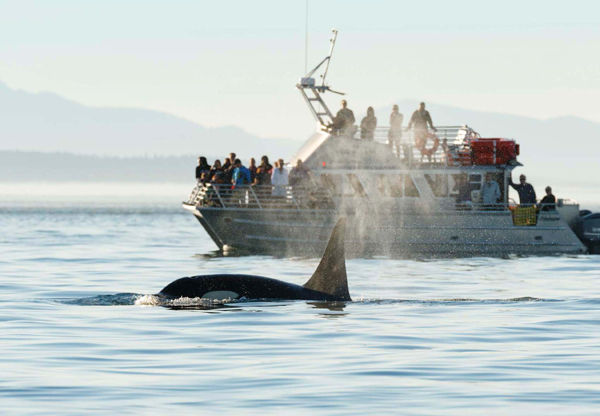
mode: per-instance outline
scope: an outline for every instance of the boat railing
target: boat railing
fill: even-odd
[[[307,186],[280,186],[258,185],[242,185],[234,186],[227,184],[199,184],[193,189],[187,204],[199,207],[260,209],[329,210],[337,208],[332,192],[327,187]],[[455,203],[453,210],[458,211],[465,211],[510,212],[515,226],[535,226],[540,218],[557,215],[556,204],[518,205],[511,203],[486,204],[479,202],[466,201]]]
[[[208,184],[198,184],[193,190],[188,201],[188,204],[197,206],[227,208],[274,209],[308,209],[313,210],[334,209],[336,205],[332,193],[328,188],[311,186],[282,186],[260,185],[241,185],[233,186],[229,184]]]
[[[373,131],[366,131],[355,125],[353,125],[343,130],[335,130],[330,133],[335,136],[358,140],[373,141],[389,145],[394,155],[411,165],[425,162],[452,166],[471,165],[470,141],[481,136],[471,128],[465,125],[461,126],[442,126],[431,129],[425,131],[405,128],[395,132],[386,126],[378,127]]]

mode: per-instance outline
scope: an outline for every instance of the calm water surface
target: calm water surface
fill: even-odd
[[[402,261],[385,259],[351,260],[347,262],[351,296],[356,301],[344,304],[305,302],[239,302],[204,310],[197,305],[153,306],[151,295],[179,276],[223,272],[260,274],[303,285],[315,268],[319,259],[275,259],[267,256],[215,257],[215,247],[193,217],[176,206],[156,205],[141,209],[134,205],[87,204],[82,206],[5,203],[0,206],[0,411],[1,415],[26,414],[298,414],[513,415],[517,414],[596,415],[600,413],[600,256],[568,256],[552,258],[477,259]]]

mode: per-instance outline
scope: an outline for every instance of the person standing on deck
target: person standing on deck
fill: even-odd
[[[239,159],[235,159],[232,165],[232,177],[231,182],[233,185],[229,190],[227,200],[229,204],[240,206],[244,205],[247,200],[247,189],[243,185],[250,185],[251,179],[250,170],[243,165]]]
[[[362,120],[360,125],[361,131],[361,139],[364,139],[374,141],[374,135],[377,124],[377,118],[375,117],[374,110],[371,106],[367,110],[367,114]]]
[[[253,184],[255,180],[258,168],[257,167],[255,158],[250,158],[248,169],[250,170],[251,178],[251,184]]]
[[[520,176],[520,184],[516,184],[512,181],[512,177],[509,178],[509,185],[515,189],[518,192],[521,206],[530,206],[536,204],[536,194],[534,189],[532,185],[526,182],[526,177],[523,173]]]
[[[542,212],[543,211],[552,211],[556,209],[556,198],[552,193],[552,189],[549,185],[545,189],[546,194],[540,202],[539,206]]]
[[[388,142],[393,154],[395,144],[398,158],[400,155],[400,143],[402,139],[402,132],[403,114],[400,113],[398,105],[394,105],[393,110],[390,116],[390,129],[388,133]],[[404,146],[405,159],[408,157],[407,146]]]
[[[409,129],[413,128],[415,144],[417,148],[423,148],[427,142],[428,124],[432,130],[437,131],[432,122],[431,116],[427,110],[425,110],[425,103],[421,102],[418,109],[413,113],[409,123],[407,127]]]
[[[494,205],[498,204],[501,194],[500,188],[498,183],[494,180],[492,174],[488,173],[486,176],[486,180],[483,185],[481,192],[482,201],[484,205]]]
[[[234,163],[236,159],[236,154],[232,152],[228,155],[230,156],[225,159],[225,162],[222,167],[225,182],[230,183],[232,179],[233,173],[234,167],[235,169]]]
[[[234,166],[232,178],[232,182],[233,186],[248,185],[252,183],[251,177],[251,173],[249,169],[242,165],[241,161],[238,159],[236,159],[233,165]]]
[[[309,169],[304,166],[302,160],[298,159],[295,167],[290,170],[288,177],[288,181],[290,186],[301,187],[305,187],[310,186],[310,177],[311,173]]]
[[[347,101],[342,99],[341,104],[341,108],[336,115],[333,120],[333,122],[330,126],[334,132],[337,132],[341,135],[348,135],[351,129],[355,122],[355,118],[352,110],[347,107]]]
[[[221,163],[219,159],[216,159],[214,162],[213,166],[210,169],[210,174],[211,180],[215,174],[218,173],[222,173],[223,171],[223,169]]]
[[[198,166],[196,167],[195,174],[198,183],[203,182],[202,176],[204,172],[210,172],[211,169],[210,165],[208,165],[206,157],[200,156],[198,159]]]
[[[265,198],[271,195],[272,189],[271,178],[273,167],[269,162],[267,155],[262,156],[260,165],[257,168],[253,184],[254,188],[255,187],[254,191],[259,198]]]
[[[276,163],[276,165],[272,172],[271,182],[273,186],[272,195],[278,197],[284,197],[288,194],[286,188],[288,184],[288,171],[284,168],[284,159],[279,159]]]

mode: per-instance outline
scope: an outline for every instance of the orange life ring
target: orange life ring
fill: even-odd
[[[422,156],[427,156],[429,160],[436,152],[439,146],[440,142],[439,138],[434,134],[430,133],[425,133],[427,135],[418,137],[416,141],[415,147],[420,150]],[[425,148],[425,143],[428,138],[433,139],[433,146],[429,149]]]

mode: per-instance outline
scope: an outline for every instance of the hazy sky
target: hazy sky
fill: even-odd
[[[0,82],[28,91],[50,91],[90,106],[140,107],[165,111],[208,126],[233,124],[263,136],[303,138],[315,125],[294,85],[304,72],[305,0],[203,1],[50,1],[0,1]],[[404,97],[480,110],[503,112],[543,118],[574,114],[600,123],[600,1],[443,1],[309,0],[309,68],[327,54],[330,28],[336,27],[340,32],[328,80],[334,89],[347,92],[351,108],[361,117],[369,104],[380,108]],[[328,102],[337,110],[339,97],[329,94]]]

